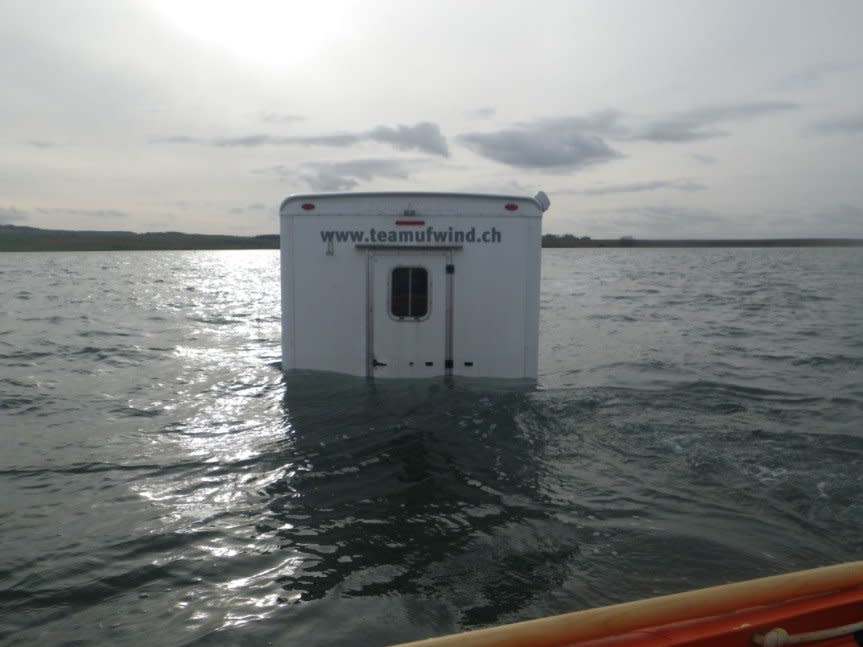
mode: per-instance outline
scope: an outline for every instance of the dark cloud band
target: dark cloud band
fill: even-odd
[[[426,163],[422,160],[376,159],[361,159],[335,162],[310,162],[294,168],[282,165],[258,169],[252,172],[259,174],[276,175],[282,178],[303,181],[314,191],[347,191],[355,188],[362,182],[368,182],[377,178],[406,179]]]
[[[438,125],[430,122],[422,122],[412,125],[399,125],[394,127],[380,126],[368,131],[359,133],[339,133],[324,135],[302,136],[281,136],[266,134],[256,134],[237,137],[224,137],[204,139],[181,135],[151,140],[151,143],[164,144],[194,144],[221,147],[255,147],[268,145],[279,146],[318,146],[344,148],[367,142],[386,144],[398,150],[408,151],[412,150],[448,158],[450,154],[446,139],[442,134]]]
[[[747,120],[797,109],[799,105],[791,102],[773,101],[708,106],[694,109],[649,122],[633,132],[631,138],[661,143],[685,142],[702,140],[726,136],[730,133],[718,125],[724,122]]]
[[[605,195],[635,193],[655,191],[656,190],[668,189],[686,192],[694,192],[706,190],[708,186],[691,180],[660,180],[653,181],[601,186],[588,188],[570,192],[574,194],[599,196]]]
[[[830,135],[835,134],[856,134],[863,133],[863,114],[858,115],[843,117],[820,121],[812,125],[809,129],[813,133]]]
[[[518,168],[567,171],[578,169],[586,166],[610,161],[622,157],[620,153],[610,147],[600,135],[617,131],[617,113],[609,111],[590,116],[540,120],[497,131],[466,133],[457,138],[461,143],[483,157]]]

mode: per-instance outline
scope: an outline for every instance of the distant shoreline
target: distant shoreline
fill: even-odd
[[[86,231],[52,230],[10,225],[0,225],[0,252],[83,251],[142,251],[252,249],[279,249],[279,235],[241,236],[193,234],[174,232],[139,233],[118,231]]]
[[[170,232],[139,233],[116,231],[87,231],[53,230],[11,225],[0,225],[0,252],[121,251],[279,249],[279,235],[240,236],[193,234]],[[591,239],[545,234],[542,241],[543,248],[670,248],[737,247],[863,247],[863,239],[829,238],[724,239],[639,239],[626,237],[614,239]]]
[[[788,238],[766,239],[629,239],[575,239],[553,238],[544,235],[542,243],[543,248],[693,248],[716,247],[746,247],[750,248],[767,247],[854,247],[863,246],[863,239],[833,238]]]

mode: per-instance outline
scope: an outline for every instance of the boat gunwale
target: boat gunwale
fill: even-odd
[[[520,646],[547,647],[601,639],[664,625],[707,618],[742,610],[794,601],[863,586],[863,560],[711,587],[580,611],[406,643],[398,647],[513,647]]]

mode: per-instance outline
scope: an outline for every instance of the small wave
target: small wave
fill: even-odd
[[[105,546],[105,551],[111,554],[111,560],[135,560],[154,555],[169,553],[193,546],[204,541],[216,540],[220,534],[214,529],[201,528],[194,531],[178,533],[174,532],[153,533],[148,535],[124,540]]]
[[[220,316],[204,317],[195,316],[193,317],[189,317],[189,320],[194,322],[215,325],[230,325],[239,323],[243,320],[233,318]]]
[[[55,354],[50,352],[30,351],[17,351],[19,352],[4,354],[0,354],[0,360],[16,360],[23,361],[34,360],[46,357],[50,357]]]
[[[9,610],[20,608],[40,609],[67,608],[82,608],[92,606],[119,594],[156,581],[184,583],[172,576],[173,572],[170,567],[147,564],[98,578],[82,584],[45,588],[34,588],[30,578],[25,578],[10,590],[0,590],[0,599]],[[61,574],[53,573],[52,578],[56,581],[64,579]],[[38,578],[34,584],[41,581],[45,578]]]
[[[128,406],[126,407],[119,407],[111,410],[110,413],[116,414],[125,417],[132,417],[153,418],[163,414],[164,410],[160,408],[143,409],[132,406]]]
[[[714,393],[724,393],[746,399],[772,401],[793,404],[818,403],[822,401],[821,397],[805,395],[725,382],[718,382],[702,380],[676,385],[673,390],[679,393],[685,393],[695,395],[700,395]]]
[[[608,321],[626,323],[633,323],[640,320],[634,316],[619,314],[594,314],[588,316],[587,319],[591,320]]]
[[[863,357],[859,356],[835,355],[824,356],[820,355],[816,355],[808,357],[795,359],[791,363],[795,366],[822,367],[828,367],[845,366],[855,368],[863,366]]]
[[[791,361],[795,359],[794,355],[783,354],[757,353],[750,356],[755,359],[773,362],[787,362]]]
[[[26,478],[48,474],[73,475],[113,472],[137,472],[157,474],[162,474],[204,467],[208,464],[200,461],[179,461],[169,464],[152,463],[130,464],[92,462],[86,463],[77,463],[61,466],[47,466],[13,467],[0,469],[0,475],[15,478]]]
[[[0,409],[13,410],[20,409],[23,407],[29,408],[37,402],[31,398],[2,396],[4,397],[0,397]]]
[[[85,338],[112,337],[129,337],[136,336],[132,333],[124,332],[117,330],[86,330],[88,331],[79,332],[77,336]]]

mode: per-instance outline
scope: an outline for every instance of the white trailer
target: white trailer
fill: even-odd
[[[427,377],[443,375],[510,378],[535,378],[537,374],[541,235],[541,216],[550,203],[542,191],[536,197],[442,193],[347,193],[291,195],[280,207],[283,369],[314,369],[370,377]]]

